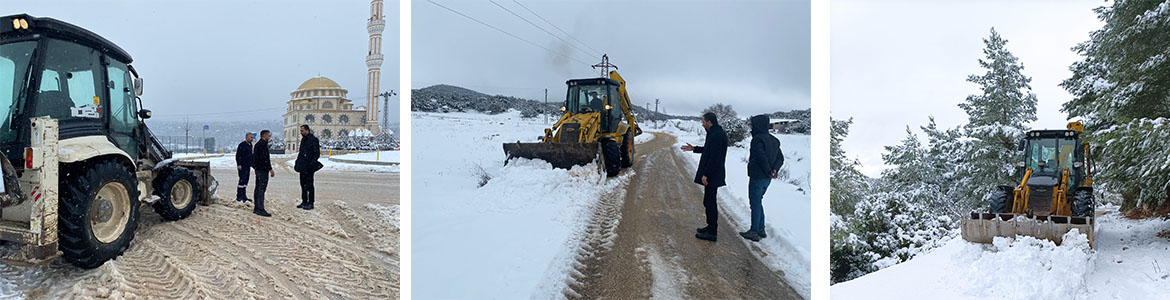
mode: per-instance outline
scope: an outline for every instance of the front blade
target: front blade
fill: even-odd
[[[992,243],[995,237],[1003,237],[1028,236],[1052,241],[1057,244],[1061,243],[1064,235],[1073,229],[1077,229],[1081,233],[1085,234],[1091,246],[1093,245],[1095,240],[1094,233],[1095,218],[1089,217],[1045,216],[1035,216],[1031,217],[1008,213],[976,213],[972,212],[970,218],[964,219],[961,225],[961,234],[964,240],[977,243]]]
[[[598,155],[599,148],[597,143],[504,143],[503,147],[508,159],[517,158],[540,159],[548,162],[556,168],[569,169],[577,165],[585,165],[593,162]]]

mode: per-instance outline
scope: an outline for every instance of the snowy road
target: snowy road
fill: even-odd
[[[124,255],[94,270],[80,270],[59,260],[43,267],[26,269],[0,265],[0,298],[173,298],[242,299],[379,299],[396,298],[399,290],[398,228],[396,210],[398,202],[398,173],[322,172],[317,174],[317,202],[315,211],[305,211],[294,207],[299,201],[298,177],[286,167],[278,167],[277,176],[270,181],[267,207],[274,217],[264,218],[251,214],[251,205],[243,205],[227,199],[234,199],[235,171],[231,169],[212,169],[220,184],[217,204],[199,207],[188,219],[165,223],[147,206],[142,207],[135,239]],[[273,158],[278,162],[288,158]]]
[[[782,280],[783,274],[771,270],[756,257],[760,249],[748,246],[736,232],[737,228],[729,223],[726,214],[721,213],[718,243],[712,243],[694,238],[695,228],[703,227],[702,189],[692,182],[694,173],[680,153],[671,149],[675,142],[675,137],[655,132],[653,140],[639,145],[635,167],[636,173],[631,179],[620,212],[620,220],[616,229],[617,237],[606,247],[587,246],[577,271],[581,274],[580,282],[573,284],[569,297],[587,299],[607,298],[620,299],[645,298],[673,299],[684,298],[713,299],[800,299],[799,294]],[[587,240],[584,245],[597,244]]]

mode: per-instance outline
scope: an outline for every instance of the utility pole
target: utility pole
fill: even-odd
[[[185,128],[184,126],[185,134],[185,145],[184,152],[189,151],[189,137],[190,125],[189,118],[184,118],[185,120]]]
[[[658,124],[658,120],[660,117],[660,115],[658,115],[658,108],[660,101],[657,97],[655,100],[655,109],[654,109],[656,116],[655,121],[655,125],[657,128]]]
[[[548,108],[548,103],[547,99],[548,91],[546,87],[544,90],[544,106],[542,110],[542,111],[546,112],[544,113],[545,117],[545,123],[548,123],[548,114],[550,114],[546,111]]]
[[[397,95],[393,90],[389,90],[391,91],[381,93],[377,95],[383,97],[383,102],[382,110],[383,114],[381,127],[383,134],[389,130],[388,112],[389,102],[389,98],[393,96]]]

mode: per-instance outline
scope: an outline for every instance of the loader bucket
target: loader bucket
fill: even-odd
[[[1081,233],[1086,234],[1091,247],[1095,243],[1094,235],[1095,217],[1045,216],[1027,216],[1022,214],[1002,213],[980,213],[972,212],[969,217],[961,223],[961,234],[964,240],[977,243],[991,243],[996,236],[1004,237],[1027,236],[1054,241],[1058,246],[1062,241],[1064,235],[1073,229],[1077,229]]]
[[[599,154],[599,148],[598,143],[507,143],[503,144],[504,151],[507,155],[507,160],[514,158],[540,159],[548,162],[556,168],[568,169],[578,165],[586,165],[596,160]]]

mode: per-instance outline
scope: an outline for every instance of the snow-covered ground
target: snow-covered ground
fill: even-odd
[[[957,237],[929,253],[922,254],[908,261],[831,287],[830,296],[834,299],[1126,299],[1170,299],[1170,240],[1156,236],[1159,232],[1170,229],[1170,220],[1156,219],[1132,220],[1122,217],[1115,206],[1102,208],[1108,212],[1099,218],[1096,230],[1096,244],[1091,249],[1082,233],[1065,235],[1065,243],[1059,246],[1047,241],[1026,237],[1014,239],[998,238],[990,245],[970,243]]]
[[[412,212],[413,296],[422,299],[484,299],[551,298],[560,297],[565,287],[578,247],[593,208],[608,190],[624,190],[629,174],[613,179],[603,179],[595,167],[576,167],[572,170],[554,169],[546,161],[517,159],[504,166],[505,155],[501,147],[504,142],[535,141],[548,125],[535,119],[522,119],[516,111],[498,115],[467,113],[412,113],[415,145],[442,145],[413,153],[413,207]]]
[[[759,243],[768,255],[759,257],[772,268],[783,271],[787,282],[807,300],[810,294],[811,250],[811,241],[810,160],[810,135],[773,134],[780,140],[785,159],[780,178],[773,180],[762,201],[768,238],[762,239]],[[750,138],[728,149],[726,164],[727,176],[727,185],[719,190],[720,208],[733,219],[739,232],[750,228],[750,210],[747,194],[748,179],[747,168]],[[662,130],[678,138],[675,149],[684,144],[700,145],[704,144],[705,132],[699,121],[685,121],[671,120]],[[697,166],[700,154],[689,154],[693,167]]]
[[[388,162],[400,162],[400,151],[381,151],[377,152],[366,152],[338,155],[334,155],[330,158],[342,159],[346,160]]]

